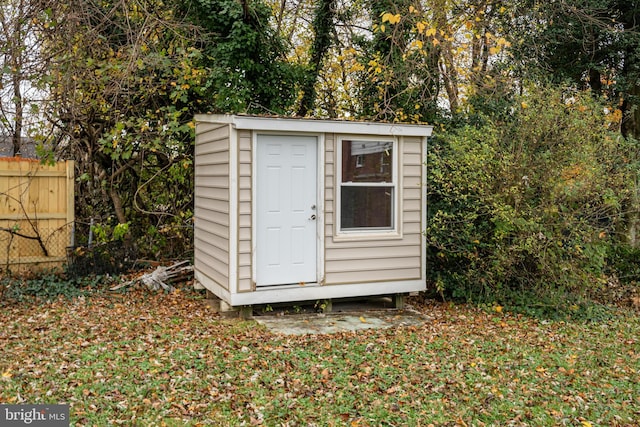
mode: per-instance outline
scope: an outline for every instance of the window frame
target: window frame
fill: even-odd
[[[336,138],[335,154],[335,174],[334,229],[334,240],[359,240],[392,239],[402,238],[401,229],[401,197],[400,172],[401,168],[399,155],[401,147],[399,139],[391,136],[363,135],[341,135]],[[344,186],[351,187],[380,187],[392,189],[393,197],[391,204],[391,227],[374,227],[342,228],[342,190]],[[344,142],[387,142],[392,144],[391,169],[391,182],[357,182],[343,183],[343,158],[342,151]]]

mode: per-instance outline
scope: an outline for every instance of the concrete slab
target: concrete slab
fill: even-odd
[[[289,335],[324,334],[371,329],[379,329],[403,326],[420,326],[427,320],[425,316],[409,307],[401,310],[386,307],[393,306],[391,300],[378,300],[333,302],[331,313],[312,313],[306,312],[292,313],[290,309],[280,309],[274,313],[254,315],[254,320],[265,326],[274,333]]]

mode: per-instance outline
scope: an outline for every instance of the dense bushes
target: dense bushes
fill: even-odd
[[[575,307],[575,301],[606,284],[607,254],[623,240],[618,233],[624,228],[622,211],[632,189],[632,175],[636,171],[634,143],[609,130],[616,115],[610,113],[589,94],[549,89],[526,95],[514,105],[507,120],[484,119],[480,125],[466,126],[439,134],[431,143],[428,165],[428,269],[433,286],[440,292],[455,298],[477,301],[494,301],[522,306],[541,305],[557,308],[565,305]]]

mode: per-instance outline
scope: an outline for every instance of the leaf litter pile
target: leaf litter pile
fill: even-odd
[[[213,313],[199,296],[190,292],[154,293],[139,289],[120,294],[99,294],[38,304],[20,304],[1,307],[0,320],[0,403],[69,403],[72,426],[120,425],[198,425],[337,426],[522,425],[631,426],[640,424],[640,319],[631,312],[622,311],[613,319],[595,323],[551,322],[462,305],[428,302],[416,307],[430,318],[423,326],[320,335],[293,336],[275,335],[252,321],[224,319]]]

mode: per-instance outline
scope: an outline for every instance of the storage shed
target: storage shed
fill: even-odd
[[[197,282],[231,306],[237,306],[379,295],[402,294],[426,289],[424,232],[426,219],[425,159],[427,139],[433,127],[421,125],[229,115],[196,115],[195,175],[195,277]]]

